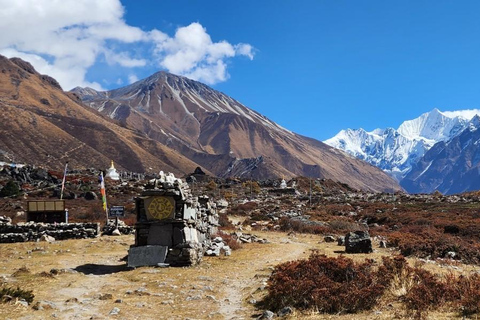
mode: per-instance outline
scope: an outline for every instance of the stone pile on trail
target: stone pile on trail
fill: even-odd
[[[120,220],[118,222],[118,227],[115,220],[109,220],[107,224],[103,226],[102,231],[102,235],[114,235],[114,230],[118,230],[119,234],[125,235],[134,234],[136,229],[132,226],[128,226],[124,221]]]
[[[210,245],[207,245],[205,255],[208,256],[220,256],[222,252],[223,252],[225,256],[230,256],[231,254],[231,249],[224,241],[221,237],[216,237],[211,241]]]
[[[99,234],[99,223],[53,223],[55,224],[27,222],[27,223],[12,224],[8,217],[0,217],[0,243],[26,242],[29,241],[39,241],[43,237],[48,236],[52,237],[56,240],[76,239],[93,238],[97,237]]]

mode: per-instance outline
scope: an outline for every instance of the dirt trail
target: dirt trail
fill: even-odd
[[[281,237],[270,235],[268,250],[262,250],[251,255],[250,258],[238,263],[238,266],[230,270],[224,291],[225,298],[220,305],[219,312],[226,319],[248,319],[255,311],[253,305],[256,298],[262,294],[261,288],[264,287],[273,267],[278,264],[287,261],[298,259],[305,256],[313,245],[298,241],[294,238],[283,235]]]

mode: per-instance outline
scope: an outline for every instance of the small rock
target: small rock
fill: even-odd
[[[269,310],[265,310],[267,311],[264,311],[262,315],[258,318],[261,319],[273,319],[274,315],[275,314],[271,311]]]
[[[113,298],[113,295],[109,293],[105,294],[101,294],[98,299],[101,300],[108,300]]]
[[[120,309],[116,307],[115,307],[110,311],[109,315],[118,315],[120,311]]]
[[[324,239],[324,241],[328,243],[333,242],[335,242],[335,238],[334,237],[329,235],[330,236],[325,236]]]
[[[283,317],[287,315],[292,313],[293,312],[292,308],[287,306],[287,307],[282,308],[278,313],[277,312],[278,317]]]
[[[27,306],[29,305],[27,301],[23,299],[19,300],[15,303],[18,304],[19,304],[25,307],[29,307]]]
[[[48,301],[37,301],[33,307],[31,307],[35,310],[53,309],[56,309],[56,305],[52,302]]]
[[[446,258],[453,259],[455,258],[456,254],[454,251],[450,251],[446,253],[445,256]]]
[[[39,241],[48,242],[54,242],[55,240],[55,238],[51,236],[45,234],[41,236]]]

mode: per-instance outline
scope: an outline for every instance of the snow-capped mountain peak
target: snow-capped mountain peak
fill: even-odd
[[[440,141],[448,141],[459,134],[468,127],[477,128],[475,121],[480,122],[480,110],[466,110],[442,112],[436,108],[431,111],[423,114],[415,119],[404,121],[396,130],[392,128],[378,129],[368,132],[363,129],[350,129],[342,130],[335,136],[323,142],[334,147],[341,149],[382,169],[400,181],[410,170],[413,165],[436,143]]]
[[[449,114],[443,113],[436,108],[431,111],[423,114],[416,119],[404,121],[399,127],[397,131],[408,139],[422,139],[431,142],[445,141],[459,133],[459,131],[465,128],[465,124],[472,118],[465,117],[463,113]]]

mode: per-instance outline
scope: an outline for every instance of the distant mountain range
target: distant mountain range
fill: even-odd
[[[470,145],[466,144],[475,142],[476,129],[479,128],[478,110],[464,110],[452,112],[441,112],[437,108],[417,118],[403,122],[398,129],[389,128],[385,129],[378,129],[368,132],[362,129],[349,129],[340,131],[337,135],[324,142],[378,167],[397,179],[405,190],[412,193],[428,193],[438,191],[448,194],[479,189],[473,179],[467,179],[467,172],[472,178],[472,170],[477,170],[480,162],[475,157],[475,144]],[[463,149],[458,147],[463,144]],[[461,165],[459,161],[464,161]]]
[[[222,177],[289,178],[300,175],[319,178],[327,178],[346,183],[355,188],[376,191],[394,191],[400,189],[398,183],[376,167],[348,155],[319,141],[293,133],[224,94],[198,82],[164,72],[160,72],[126,87],[100,93],[90,88],[76,88],[70,92],[64,92],[54,79],[37,73],[29,63],[16,58],[10,59],[0,56],[0,104],[3,120],[0,125],[0,161],[14,161],[61,169],[67,160],[72,168],[105,168],[112,158],[119,169],[140,172],[169,171],[179,175],[193,172],[196,166],[200,166],[213,175]]]

